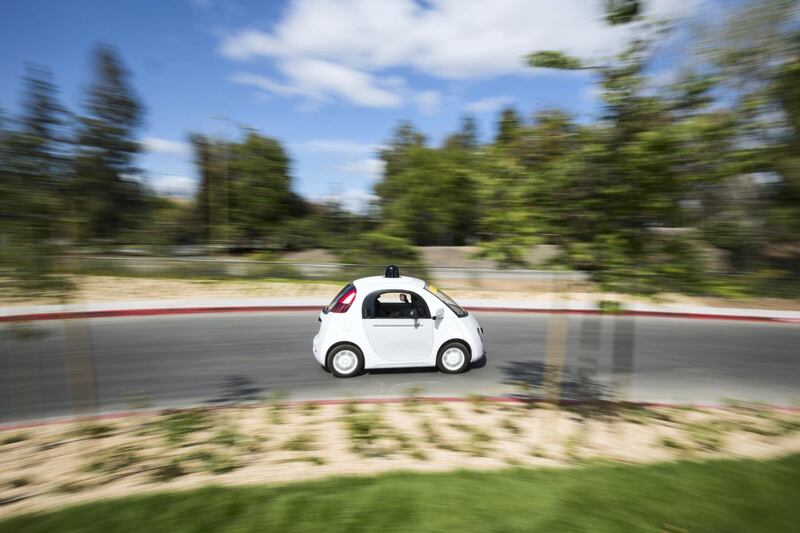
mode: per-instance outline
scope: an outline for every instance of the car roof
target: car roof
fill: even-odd
[[[408,290],[419,290],[423,289],[426,283],[425,281],[417,278],[403,276],[395,278],[389,278],[382,276],[374,276],[356,279],[353,283],[357,290],[361,289],[370,291],[375,290],[387,289]]]

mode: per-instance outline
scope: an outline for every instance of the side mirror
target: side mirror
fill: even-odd
[[[412,308],[410,311],[410,318],[417,320],[419,316],[419,313],[417,309],[416,308]]]
[[[439,320],[443,318],[444,316],[444,310],[443,308],[439,308],[435,313],[433,316],[434,321],[435,320]]]

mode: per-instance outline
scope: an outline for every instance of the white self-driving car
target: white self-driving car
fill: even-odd
[[[346,285],[320,313],[320,329],[313,341],[313,353],[319,363],[336,377],[352,377],[367,369],[437,366],[444,373],[462,373],[474,362],[485,356],[482,329],[476,319],[440,290],[420,279],[400,276],[397,267],[389,266],[385,275],[358,279]]]

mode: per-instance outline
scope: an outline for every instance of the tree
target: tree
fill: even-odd
[[[29,67],[26,76],[19,127],[15,130],[3,130],[0,136],[0,205],[4,220],[0,226],[0,277],[14,293],[25,296],[33,294],[63,298],[69,290],[70,284],[58,271],[57,245],[54,240],[63,224],[64,218],[63,194],[68,173],[68,151],[64,131],[67,114],[57,100],[57,91],[46,69]]]
[[[395,128],[390,139],[386,144],[386,148],[380,151],[380,158],[385,162],[384,174],[388,177],[392,176],[402,171],[405,167],[405,155],[408,150],[415,147],[424,147],[427,139],[408,121],[401,121]]]
[[[241,142],[230,142],[212,139],[202,135],[191,135],[190,139],[195,155],[195,160],[201,179],[195,201],[197,219],[204,234],[208,235],[210,241],[234,241],[245,243],[264,238],[287,216],[302,216],[306,211],[304,203],[291,190],[290,161],[282,146],[277,140],[260,135],[254,131],[248,131]]]
[[[98,45],[93,53],[94,67],[94,78],[85,102],[85,115],[81,117],[78,139],[79,148],[75,163],[75,179],[72,193],[76,207],[75,216],[79,221],[79,234],[81,238],[119,238],[123,233],[142,221],[143,210],[147,205],[147,197],[141,184],[133,178],[137,173],[134,163],[134,158],[141,148],[134,137],[142,121],[142,108],[130,85],[129,74],[115,49],[107,45]]]
[[[471,175],[470,154],[460,147],[440,150],[426,147],[417,146],[405,148],[401,171],[395,174],[385,174],[382,181],[376,185],[376,193],[380,196],[382,224],[390,235],[405,238],[418,245],[462,245],[471,236],[474,218],[473,180]]]
[[[634,21],[639,17],[641,8],[639,0],[605,0],[606,20],[610,25],[626,24]]]
[[[745,213],[748,220],[763,220],[765,238],[776,248],[795,242],[800,229],[800,112],[800,26],[797,21],[797,2],[789,0],[768,0],[764,2],[752,2],[734,11],[716,31],[702,49],[710,59],[737,111],[736,127],[739,146],[745,147],[737,152],[741,173],[759,173],[762,177],[760,189],[763,202],[749,206]],[[727,213],[737,227],[741,214]],[[799,258],[796,254],[788,260],[794,262],[794,269]]]
[[[549,235],[549,240],[562,246],[567,264],[592,272],[595,278],[616,288],[648,290],[660,283],[700,284],[705,267],[696,235],[680,227],[685,220],[683,203],[698,196],[704,187],[713,186],[734,174],[730,156],[733,139],[731,114],[707,108],[714,79],[696,74],[684,77],[668,92],[654,94],[649,90],[645,73],[652,47],[652,39],[635,38],[619,56],[603,65],[586,65],[559,52],[541,51],[528,56],[532,66],[573,70],[591,68],[597,72],[604,104],[602,119],[597,125],[575,128],[557,111],[538,117],[534,126],[522,131],[514,147],[517,158],[534,174],[531,183],[540,229]]]
[[[501,113],[497,128],[497,134],[495,140],[496,143],[502,145],[509,145],[517,138],[517,134],[521,124],[521,120],[516,110],[512,107],[506,107]]]
[[[519,127],[515,134],[515,139],[510,149],[515,155],[520,163],[530,170],[540,170],[545,166],[565,156],[568,151],[575,149],[573,142],[577,128],[568,115],[559,109],[548,109],[535,113],[531,126]]]
[[[55,237],[57,231],[63,227],[65,206],[63,198],[69,173],[70,158],[67,127],[69,116],[65,109],[58,102],[56,88],[49,73],[45,68],[29,66],[25,80],[25,88],[19,132],[13,136],[12,148],[14,155],[12,167],[16,177],[25,193],[15,210],[20,215],[24,214],[29,230],[36,233],[30,238],[40,241]]]
[[[476,120],[472,115],[465,115],[462,118],[460,131],[449,136],[444,143],[444,148],[459,149],[470,151],[475,150],[479,143]]]
[[[283,148],[277,140],[259,135],[252,131],[247,133],[244,141],[232,146],[230,170],[232,178],[231,189],[231,223],[237,234],[247,239],[252,239],[265,232],[272,225],[289,215],[293,207],[294,197],[291,192],[290,161]]]
[[[589,68],[583,65],[582,61],[567,55],[561,51],[552,51],[547,50],[543,51],[537,51],[532,53],[527,56],[527,62],[529,66],[537,68],[559,69],[566,70],[581,70]]]
[[[540,240],[536,235],[542,230],[535,219],[538,212],[533,206],[530,183],[530,175],[507,150],[502,149],[502,145],[498,144],[485,149],[481,155],[475,178],[475,201],[478,213],[476,224],[478,234],[482,239],[480,255],[494,260],[505,266],[523,266],[525,250]]]

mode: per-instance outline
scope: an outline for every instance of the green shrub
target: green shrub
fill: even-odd
[[[500,426],[504,429],[515,435],[519,435],[522,431],[520,427],[509,417],[504,417],[501,421]]]
[[[28,439],[30,437],[25,433],[15,433],[6,436],[0,439],[0,445],[8,445],[17,443],[22,442]]]
[[[20,477],[18,478],[13,478],[8,482],[8,486],[13,489],[21,488],[30,484],[30,479],[26,477]]]
[[[166,482],[186,474],[187,473],[183,466],[182,462],[178,458],[174,458],[163,464],[157,466],[152,470],[151,475],[152,479],[157,482]]]
[[[124,445],[113,449],[102,455],[94,459],[84,467],[84,471],[99,473],[116,473],[124,470],[135,464],[139,463],[142,460],[137,453],[138,447],[130,445]]]
[[[308,432],[303,432],[292,437],[283,444],[283,449],[291,451],[310,451],[314,449],[315,441],[314,435]]]
[[[181,411],[165,415],[158,421],[158,425],[165,435],[167,441],[174,444],[179,443],[184,441],[188,435],[206,429],[211,426],[208,414],[204,411],[200,409]]]
[[[71,435],[75,437],[95,439],[108,437],[113,433],[115,428],[113,426],[102,424],[91,423],[80,425],[72,431]]]
[[[482,414],[486,412],[489,401],[485,396],[478,394],[469,394],[467,397],[472,407],[473,411],[477,414]]]
[[[216,444],[227,447],[232,447],[237,445],[241,440],[242,436],[231,426],[226,426],[218,431],[212,438],[211,441]]]

